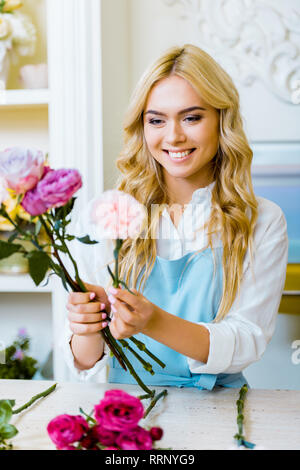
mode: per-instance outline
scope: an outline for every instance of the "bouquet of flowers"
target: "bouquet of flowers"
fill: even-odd
[[[10,346],[5,349],[5,363],[0,365],[0,379],[32,379],[38,368],[37,365],[37,360],[27,355],[28,348],[29,350],[30,339],[25,328],[20,328],[17,335],[17,339]]]
[[[155,442],[161,439],[163,435],[163,430],[159,427],[153,427],[146,429],[139,425],[139,421],[143,418],[144,410],[142,403],[139,399],[121,390],[116,389],[106,391],[103,399],[93,409],[94,416],[88,415],[80,408],[80,415],[71,415],[65,414],[57,416],[50,421],[47,427],[48,434],[58,450],[150,450],[155,448]]]
[[[28,260],[29,268],[29,273],[36,285],[40,285],[50,269],[50,275],[55,274],[59,276],[66,290],[71,290],[75,292],[87,292],[85,285],[81,280],[76,261],[69,250],[67,242],[77,238],[80,242],[88,244],[98,243],[87,235],[79,238],[67,233],[67,226],[71,222],[70,215],[76,199],[73,195],[82,187],[82,179],[77,169],[53,169],[45,165],[45,160],[42,152],[15,147],[0,153],[0,199],[0,215],[13,225],[15,229],[8,241],[0,241],[0,260],[8,257],[17,252],[22,254]],[[94,213],[93,222],[95,226],[95,232],[99,237],[103,236],[103,230],[117,242],[114,252],[115,262],[115,274],[108,268],[116,288],[121,283],[129,290],[125,283],[119,279],[118,270],[118,256],[124,237],[134,238],[138,235],[142,227],[144,216],[144,210],[134,198],[127,194],[117,191],[113,191],[117,197],[107,198],[105,192],[94,207]],[[133,349],[125,339],[118,341],[112,336],[108,324],[100,333],[112,353],[124,369],[128,369],[130,373],[145,392],[141,399],[151,398],[152,400],[146,413],[154,406],[158,399],[167,394],[166,389],[155,397],[155,390],[150,390],[142,381],[135,371],[123,350],[125,348],[134,354],[148,372],[153,374],[152,366]],[[18,198],[18,203],[33,219],[37,217],[38,221],[34,232],[22,229],[19,224],[10,217],[3,203],[7,196],[7,191],[16,194]],[[146,348],[144,344],[132,336],[128,339],[135,344],[141,352],[147,354],[162,367],[166,366]],[[68,256],[75,271],[73,277],[67,270],[61,258],[60,253]],[[33,247],[31,251],[15,241],[28,239]],[[42,244],[38,237],[39,233],[43,227],[48,239]]]
[[[36,30],[28,16],[16,10],[23,6],[23,2],[19,0],[0,0],[0,73],[5,65],[4,60],[8,52],[9,53],[13,62],[17,63],[18,55],[24,56],[33,54],[35,50],[36,40]]]

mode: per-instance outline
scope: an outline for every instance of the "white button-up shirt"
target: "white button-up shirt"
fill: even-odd
[[[210,336],[210,346],[207,364],[187,357],[188,364],[191,372],[212,374],[225,373],[238,373],[261,358],[274,332],[278,310],[285,281],[288,251],[288,244],[286,220],[280,206],[262,197],[257,197],[259,214],[254,233],[254,256],[253,271],[250,266],[250,255],[248,249],[243,264],[243,276],[240,293],[224,319],[216,323],[199,323],[209,330]],[[157,233],[157,252],[159,256],[170,260],[182,257],[187,253],[204,248],[207,244],[207,234],[202,230],[198,230],[208,219],[211,208],[211,192],[215,182],[206,187],[197,189],[193,194],[191,202],[186,206],[177,228],[173,224],[169,213],[166,209],[162,212]],[[114,269],[113,253],[114,241],[105,239],[95,245],[84,245],[77,241],[72,242],[72,251],[77,262],[82,280],[87,283],[100,285],[107,290],[110,277],[107,268],[108,263]],[[79,380],[105,382],[107,375],[108,348],[105,344],[105,356],[90,369],[79,371],[74,364],[74,358],[69,344],[72,333],[66,320],[65,330],[61,343],[65,359],[70,369]],[[93,237],[87,216],[88,210],[79,216],[72,233],[82,237],[88,233]],[[214,244],[221,243],[216,238]]]

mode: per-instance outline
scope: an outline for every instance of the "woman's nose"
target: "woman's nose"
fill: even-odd
[[[186,138],[184,131],[181,126],[180,123],[173,121],[175,122],[170,122],[167,128],[166,141],[169,144],[173,144],[173,145],[177,142],[183,142],[187,139]]]

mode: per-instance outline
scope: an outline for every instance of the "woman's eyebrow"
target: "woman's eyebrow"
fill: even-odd
[[[202,107],[198,106],[191,106],[193,107],[186,108],[178,112],[178,114],[183,114],[187,112],[190,112],[195,110],[199,110],[206,111],[206,109]],[[154,110],[149,110],[147,111],[146,111],[145,115],[148,114],[153,114],[157,115],[166,116],[164,113]]]

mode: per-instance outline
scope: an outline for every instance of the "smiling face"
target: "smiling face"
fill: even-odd
[[[195,189],[206,186],[212,182],[212,168],[210,162],[217,153],[219,141],[219,112],[203,100],[188,81],[176,75],[172,75],[161,80],[154,86],[149,94],[144,113],[144,134],[149,151],[157,162],[162,166],[165,183],[171,194],[178,194],[177,199],[189,199]]]

